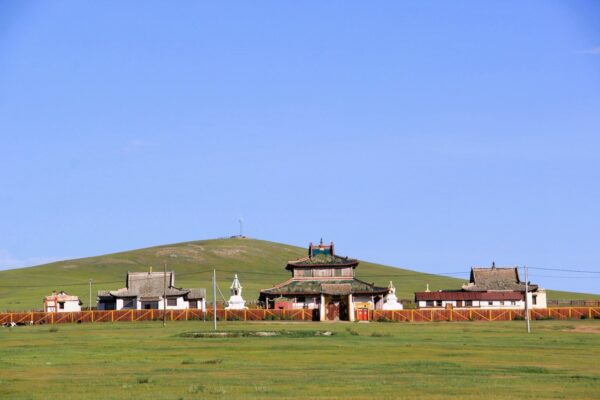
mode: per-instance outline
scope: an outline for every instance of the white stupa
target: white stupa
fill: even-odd
[[[398,300],[395,294],[395,288],[391,280],[390,283],[388,287],[388,294],[384,297],[383,310],[402,310],[403,308],[402,304],[398,302]]]
[[[231,296],[225,309],[230,310],[239,310],[248,309],[245,305],[245,299],[244,301],[241,295],[242,293],[242,287],[238,278],[237,274],[235,274],[234,279],[230,288],[230,292]]]

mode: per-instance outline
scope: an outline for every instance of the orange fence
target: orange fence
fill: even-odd
[[[58,313],[42,312],[0,313],[0,324],[11,323],[32,324],[52,324],[67,323],[137,321],[162,320],[165,312],[168,321],[185,320],[213,320],[213,310],[204,311],[196,309],[186,310],[134,310],[63,312]],[[375,310],[368,313],[369,320],[376,321],[416,322],[457,321],[506,321],[524,319],[524,310],[488,309],[418,309],[391,311]],[[281,320],[308,321],[313,320],[313,310],[307,309],[287,309],[269,310],[261,309],[231,310],[217,309],[217,316],[218,320],[240,321]],[[532,320],[555,319],[600,319],[600,307],[556,307],[558,308],[535,309],[530,310],[530,315]],[[358,320],[358,312],[355,319]]]
[[[165,314],[168,321],[184,320],[213,320],[213,310],[204,311],[197,309],[189,309],[187,310],[135,310],[101,311],[61,312],[33,312],[11,313],[0,313],[0,324],[12,323],[23,324],[50,324],[67,323],[137,321],[162,320]],[[295,310],[267,310],[261,309],[231,310],[217,309],[217,318],[222,321],[283,320],[312,320],[312,310],[305,309]]]
[[[526,311],[517,309],[474,309],[418,309],[391,311],[375,310],[369,316],[371,320],[378,321],[417,322],[452,321],[506,321],[524,319]],[[558,307],[556,308],[534,309],[529,311],[531,320],[558,319],[600,319],[600,307]]]

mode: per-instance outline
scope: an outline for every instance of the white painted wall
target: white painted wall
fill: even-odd
[[[176,310],[189,309],[189,301],[186,301],[182,295],[176,298],[178,304],[171,306],[167,305],[166,308],[168,310]],[[123,310],[124,304],[124,299],[117,298],[115,304],[115,310]],[[131,309],[143,310],[143,302],[138,299],[134,303],[136,308],[126,308]],[[199,299],[198,302],[198,309],[206,310],[206,303],[205,299]],[[159,310],[163,310],[164,304],[163,299],[157,300]],[[98,302],[98,310],[103,310],[103,306]]]
[[[426,301],[422,300],[417,302],[417,308],[444,308],[450,303],[454,308],[469,308],[492,309],[525,309],[525,304],[524,300],[516,301],[492,301],[490,305],[488,301],[483,301],[473,300],[472,305],[468,307],[463,304],[461,307],[456,307],[456,301],[442,301],[442,305],[439,307],[435,301],[433,306],[428,306]],[[533,309],[546,308],[547,306],[546,293],[544,290],[528,294],[529,307]],[[535,306],[532,304],[532,295],[536,295],[537,299]]]
[[[78,300],[74,300],[58,301],[56,302],[52,300],[47,302],[46,307],[48,312],[81,312],[81,307]],[[59,305],[62,301],[64,304],[64,308],[60,309]]]

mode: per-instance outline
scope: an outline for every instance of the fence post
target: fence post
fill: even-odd
[[[469,309],[469,320],[472,320],[472,309]]]
[[[589,319],[592,319],[592,311],[591,307],[587,309],[589,310],[588,311]]]
[[[90,311],[91,317],[90,316],[91,322],[94,322],[94,311]]]
[[[111,310],[111,322],[114,322],[114,310]]]
[[[449,317],[450,321],[453,321],[453,317],[454,309],[451,309],[449,313]]]
[[[413,322],[414,322],[414,311],[416,310],[412,309],[410,311],[410,321]]]
[[[51,324],[54,324],[54,313],[51,313]],[[12,314],[11,316],[11,323],[12,321]]]
[[[509,309],[509,321],[512,321],[513,320],[512,315],[512,310]]]

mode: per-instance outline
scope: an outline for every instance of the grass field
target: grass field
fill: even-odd
[[[238,273],[244,287],[244,299],[256,301],[260,289],[268,288],[289,278],[290,274],[284,268],[287,262],[306,255],[306,249],[283,244],[259,240],[233,238],[179,243],[93,257],[63,261],[34,267],[0,271],[0,311],[12,311],[41,309],[43,297],[55,290],[62,290],[80,296],[85,306],[89,301],[88,280],[93,279],[93,299],[95,303],[97,290],[113,290],[124,286],[126,273],[130,271],[147,271],[151,265],[156,270],[161,270],[166,262],[169,269],[175,270],[176,286],[209,288],[213,268],[217,269],[218,285],[226,295],[234,273]],[[469,267],[465,266],[464,279],[458,279],[365,262],[361,262],[355,272],[359,279],[385,286],[393,279],[400,299],[414,299],[414,291],[423,291],[428,283],[431,290],[446,289],[457,289],[468,280]],[[598,295],[564,292],[548,291],[548,299],[571,299],[600,298]],[[340,249],[340,253],[352,257],[352,252]]]
[[[180,335],[187,332],[211,330],[210,322],[171,322],[164,329],[160,322],[17,327],[0,330],[0,399],[112,399],[135,398],[162,399],[252,399],[275,398],[303,399],[310,398],[337,399],[404,398],[427,399],[457,398],[470,399],[505,399],[509,398],[540,399],[591,399],[600,397],[600,321],[534,321],[532,334],[525,334],[523,322],[398,324],[394,323],[221,323],[220,330],[303,331],[307,336],[285,337],[188,338]],[[334,336],[312,336],[313,330],[330,330]]]

